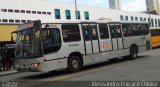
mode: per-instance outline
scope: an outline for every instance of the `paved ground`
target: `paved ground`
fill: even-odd
[[[160,81],[160,74],[159,76],[160,70],[160,49],[155,49],[144,53],[141,53],[139,57],[135,60],[131,60],[123,59],[117,60],[110,62],[105,63],[92,66],[85,67],[82,71],[77,73],[71,74],[66,71],[62,71],[50,73],[31,73],[31,72],[12,74],[13,75],[0,76],[0,81],[9,81],[13,82],[20,81],[18,87],[62,87],[72,87],[76,85],[77,87],[90,86],[93,84],[85,81]],[[79,82],[77,81],[81,81],[82,82]],[[76,81],[76,82],[72,82],[75,81]]]

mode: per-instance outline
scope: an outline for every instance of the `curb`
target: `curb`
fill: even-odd
[[[3,76],[12,74],[19,73],[15,70],[11,70],[13,71],[4,71],[0,72],[0,76]]]

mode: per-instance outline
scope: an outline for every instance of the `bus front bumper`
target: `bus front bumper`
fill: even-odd
[[[43,63],[42,58],[37,58],[39,59],[16,59],[15,68],[17,71],[24,72],[39,72],[42,70],[40,70],[42,63]]]
[[[21,65],[16,65],[15,68],[18,72],[40,72],[40,68],[39,67],[29,66],[23,65],[19,66]]]

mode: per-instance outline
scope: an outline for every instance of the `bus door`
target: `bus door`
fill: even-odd
[[[85,48],[85,54],[91,54],[100,52],[99,45],[98,35],[97,28],[97,24],[95,23],[82,23],[82,27],[84,40]]]
[[[118,50],[123,49],[124,45],[123,44],[122,32],[121,28],[121,24],[109,24],[110,31],[111,37],[112,46],[112,50]]]

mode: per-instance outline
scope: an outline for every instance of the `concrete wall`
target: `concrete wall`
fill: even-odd
[[[19,25],[15,25],[11,24],[10,25],[6,24],[0,24],[0,41],[11,41],[11,32],[16,31],[18,26]],[[16,36],[17,35],[14,35],[14,41]]]

